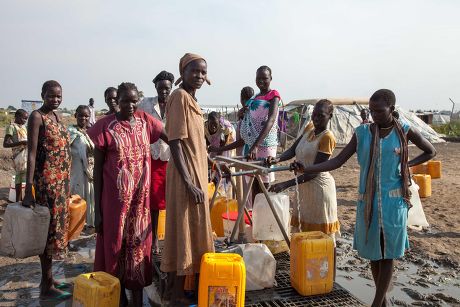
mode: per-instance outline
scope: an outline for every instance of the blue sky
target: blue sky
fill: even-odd
[[[134,82],[148,97],[155,94],[151,81],[158,72],[164,69],[178,75],[178,59],[186,52],[199,53],[207,59],[209,77],[213,82],[212,86],[204,86],[197,94],[200,104],[238,104],[240,88],[249,85],[255,87],[254,80],[257,67],[268,64],[273,70],[272,88],[278,89],[286,103],[295,99],[323,97],[368,97],[378,88],[391,88],[396,94],[398,103],[406,109],[450,109],[449,96],[460,104],[460,1],[305,1],[245,0],[155,1],[81,0],[75,1],[19,0],[2,2],[0,13],[0,82],[2,86],[0,106],[20,105],[20,99],[40,99],[41,84],[48,79],[58,80],[63,86],[63,107],[72,107],[87,103],[90,97],[94,97],[98,108],[103,108],[103,93],[106,87],[115,86],[124,81]]]

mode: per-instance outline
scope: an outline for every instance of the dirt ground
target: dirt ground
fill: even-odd
[[[457,163],[460,151],[460,143],[444,143],[435,145],[438,153],[436,159],[442,162],[442,178],[433,180],[432,185],[433,196],[422,199],[423,208],[430,226],[420,231],[409,230],[411,249],[402,261],[398,262],[395,283],[391,301],[393,305],[407,306],[411,304],[427,306],[460,306],[460,231],[459,214],[457,209],[460,180]],[[337,281],[365,302],[369,302],[374,290],[366,291],[367,288],[372,289],[373,285],[367,263],[358,257],[351,247],[351,241],[355,218],[355,201],[357,197],[357,186],[359,173],[356,157],[352,157],[343,167],[332,172],[336,181],[338,204],[338,211],[343,237],[338,243]],[[40,272],[38,257],[17,260],[0,256],[0,306],[40,306],[35,304],[38,293],[38,287]],[[94,236],[87,235],[72,243],[68,260],[55,264],[54,270],[58,278],[72,278],[81,273],[91,271],[94,248]],[[0,148],[0,227],[7,202],[10,180],[13,173],[10,157],[11,151]],[[293,178],[291,173],[277,174],[277,181]],[[410,156],[418,155],[417,149],[410,147]],[[293,188],[290,192],[293,201]],[[4,141],[0,137],[0,144]]]

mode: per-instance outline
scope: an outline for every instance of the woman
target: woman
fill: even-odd
[[[158,238],[157,231],[159,214],[159,210],[165,210],[166,206],[165,194],[166,192],[166,170],[170,155],[169,146],[160,139],[151,146],[152,167],[151,172],[151,182],[150,205],[152,222],[153,242],[153,253],[159,254]],[[166,102],[171,91],[174,80],[174,75],[166,71],[161,71],[153,80],[158,97],[146,97],[138,104],[138,110],[143,110],[162,122],[164,127],[166,120],[165,112],[166,110]]]
[[[94,157],[94,145],[90,138],[86,132],[87,126],[89,122],[90,110],[88,106],[84,105],[81,105],[77,107],[75,115],[77,121],[77,125],[71,125],[68,129],[70,135],[70,139],[72,159],[70,186],[70,190],[72,195],[76,194],[86,201],[87,206],[86,215],[86,225],[93,228],[94,226],[94,190],[93,179]]]
[[[62,87],[57,81],[52,80],[44,82],[41,95],[44,104],[37,110],[32,112],[29,118],[27,130],[28,134],[28,151],[26,185],[25,195],[22,205],[28,207],[37,205],[48,206],[51,218],[46,247],[40,259],[42,274],[40,289],[40,300],[66,300],[72,295],[59,289],[67,288],[70,284],[57,282],[53,279],[52,270],[52,257],[62,259],[67,251],[67,236],[69,224],[68,203],[70,196],[70,171],[71,159],[68,132],[55,112],[62,102]],[[33,186],[35,191],[35,200],[32,192]]]
[[[95,224],[97,235],[94,270],[107,272],[120,279],[122,291],[120,301],[122,306],[127,306],[126,288],[132,290],[133,296],[133,305],[142,307],[142,289],[151,283],[152,275],[152,263],[151,254],[152,234],[150,212],[150,171],[151,167],[150,144],[156,142],[160,137],[167,142],[162,123],[151,116],[141,111],[136,111],[136,106],[139,100],[139,94],[136,86],[131,83],[121,83],[118,88],[118,101],[119,109],[117,113],[106,116],[99,120],[88,132],[95,146],[94,184],[95,188]]]
[[[398,114],[395,110],[396,99],[394,93],[387,89],[382,89],[375,92],[370,98],[369,107],[374,123],[358,126],[351,140],[336,158],[322,163],[304,166],[300,163],[294,163],[294,167],[299,171],[310,174],[333,170],[341,166],[356,152],[358,156],[358,162],[360,166],[359,193],[353,246],[358,252],[360,256],[370,260],[373,278],[376,285],[376,291],[372,307],[387,306],[386,293],[392,278],[394,259],[401,258],[408,247],[408,240],[406,227],[410,196],[409,189],[410,181],[409,166],[420,164],[433,158],[436,154],[435,148],[415,129],[411,128],[407,123],[398,120]],[[410,141],[423,151],[420,155],[408,162],[408,141]]]
[[[176,81],[176,85],[181,83],[180,88],[176,89],[168,99],[166,113],[166,131],[170,141],[171,159],[168,163],[166,185],[166,202],[168,206],[168,212],[166,216],[166,223],[164,249],[162,255],[161,270],[168,273],[168,279],[172,281],[171,306],[183,306],[190,302],[185,299],[184,288],[185,276],[199,273],[202,254],[214,251],[207,190],[208,178],[207,174],[208,164],[204,134],[203,115],[196,98],[196,92],[204,82],[210,83],[207,77],[207,63],[200,55],[187,53],[181,59],[179,64],[180,78]]]
[[[294,213],[294,218],[299,224],[300,231],[321,231],[333,237],[335,243],[335,233],[339,233],[340,225],[337,216],[336,188],[334,179],[329,172],[319,172],[321,173],[303,174],[297,178],[299,184],[300,200],[300,214]],[[328,100],[323,99],[316,103],[312,115],[312,121],[313,125],[308,125],[303,135],[297,139],[293,145],[277,159],[272,157],[268,159],[269,164],[286,161],[295,157],[297,161],[305,167],[311,165],[320,163],[328,160],[331,156],[336,144],[334,136],[327,128],[328,123],[332,116],[333,112],[333,104]],[[272,186],[270,191],[278,193],[296,184],[294,179],[279,183]],[[294,208],[294,212],[298,209]]]
[[[106,115],[114,114],[119,111],[117,100],[117,89],[113,87],[109,87],[105,90],[104,95],[104,99],[109,109],[110,110],[104,114]]]

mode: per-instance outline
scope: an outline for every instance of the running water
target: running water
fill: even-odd
[[[300,204],[300,200],[299,187],[298,178],[295,174],[294,176],[295,182],[295,190],[297,206],[297,211],[298,225],[298,229],[300,233],[302,231],[301,224]]]

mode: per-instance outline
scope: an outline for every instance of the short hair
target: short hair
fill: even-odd
[[[323,99],[319,100],[316,104],[316,105],[321,106],[327,106],[328,108],[328,113],[331,114],[333,113],[333,109],[334,109],[333,105],[331,101],[327,99]]]
[[[270,76],[272,76],[272,72],[271,68],[265,65],[261,66],[257,69],[257,73],[259,71],[267,70],[270,74]]]
[[[171,73],[164,70],[160,72],[152,81],[155,85],[159,82],[165,80],[167,80],[170,81],[173,85],[174,81],[174,75]]]
[[[241,93],[241,98],[243,98],[247,100],[254,96],[254,89],[252,87],[248,86],[242,88]]]
[[[90,112],[90,110],[89,106],[85,105],[79,105],[76,109],[75,114],[76,112],[76,114],[85,109],[89,112]]]
[[[137,93],[139,92],[136,85],[134,83],[126,82],[122,82],[118,87],[117,94],[118,98],[120,97],[129,91],[133,90],[137,92]]]
[[[377,90],[370,98],[370,101],[379,102],[377,101],[382,101],[386,102],[388,106],[395,106],[396,100],[395,94],[390,90],[388,89],[379,89],[381,90]]]
[[[57,81],[53,80],[49,80],[45,82],[44,82],[42,86],[41,95],[43,97],[49,89],[53,88],[58,87],[62,89],[62,86]]]
[[[214,111],[213,111],[209,113],[208,116],[208,120],[210,119],[217,120],[217,122],[220,118],[220,114]]]
[[[15,116],[14,114],[15,118],[16,118],[20,116],[27,115],[28,115],[28,112],[26,110],[22,109],[18,109],[17,111],[16,109]]]
[[[91,99],[90,97],[89,102],[93,101],[94,103],[94,99],[92,97]]]
[[[106,98],[109,92],[113,91],[117,92],[117,89],[114,87],[108,87],[104,92],[104,99]]]

